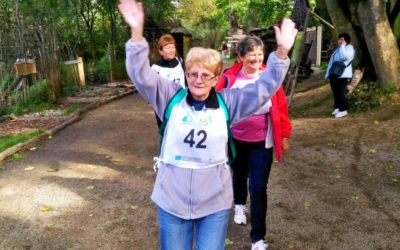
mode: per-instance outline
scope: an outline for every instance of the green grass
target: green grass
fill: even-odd
[[[15,105],[13,106],[5,107],[1,109],[0,110],[0,115],[8,115],[12,113],[13,113],[16,115],[22,115],[27,114],[31,112],[38,112],[51,108],[51,104],[42,102],[38,103],[34,103],[36,104],[30,103],[29,105],[25,106],[22,104]]]
[[[2,152],[7,149],[19,143],[24,142],[40,134],[43,131],[38,130],[34,130],[36,131],[21,133],[16,135],[12,135],[0,136],[0,152]]]
[[[68,115],[85,106],[85,104],[74,104],[70,106],[64,110],[63,109],[63,113],[62,111],[63,115]]]
[[[289,110],[290,114],[290,116],[295,117],[301,117],[305,115],[308,112],[319,107],[327,105],[331,100],[333,98],[331,94],[330,93],[325,96],[323,96],[317,99],[312,102],[306,103],[305,104],[298,107],[293,108]]]
[[[25,158],[24,157],[21,153],[14,153],[11,157],[12,160],[15,161],[21,160]]]

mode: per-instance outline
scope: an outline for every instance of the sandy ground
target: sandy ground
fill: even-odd
[[[158,136],[153,112],[137,93],[105,105],[84,115],[83,119],[38,145],[22,153],[23,160],[9,161],[0,166],[0,249],[158,249],[158,231],[155,206],[149,198],[155,177],[152,159],[158,152]],[[293,135],[290,152],[285,158],[285,168],[275,163],[271,174],[269,188],[268,237],[270,249],[398,249],[400,241],[400,124],[398,112],[400,105],[395,105],[363,115],[353,115],[339,120],[329,117],[330,107],[326,106],[300,114],[293,114]],[[249,226],[237,226],[232,223],[229,227],[227,249],[250,249]],[[300,106],[302,98],[298,96],[294,103]]]

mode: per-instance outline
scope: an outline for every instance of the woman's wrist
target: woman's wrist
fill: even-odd
[[[141,41],[143,37],[143,30],[139,31],[136,29],[131,29],[131,40],[136,43]]]
[[[288,50],[283,48],[279,46],[278,47],[275,53],[278,58],[281,59],[286,59],[288,55],[289,51]]]

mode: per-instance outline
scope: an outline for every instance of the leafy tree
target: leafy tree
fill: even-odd
[[[294,0],[285,1],[273,0],[253,0],[255,1],[250,1],[247,14],[248,20],[248,24],[255,27],[264,26],[271,26],[275,22],[289,15],[292,7],[294,3]]]
[[[398,74],[400,67],[400,52],[393,28],[393,20],[397,19],[399,12],[396,8],[398,4],[399,0],[395,1],[394,8],[391,8],[390,1],[372,0],[356,0],[343,2],[330,0],[325,0],[325,3],[319,0],[318,4],[325,4],[332,21],[335,27],[335,33],[348,32],[352,37],[352,43],[358,48],[356,58],[362,68],[367,69],[372,68],[366,72],[375,72],[376,77],[380,87],[391,85],[395,86],[400,90],[400,74]]]

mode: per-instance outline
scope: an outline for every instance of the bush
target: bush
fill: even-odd
[[[77,66],[75,65],[67,65],[61,64],[60,67],[60,77],[62,85],[67,84],[74,85],[78,85],[80,84],[79,80],[79,76],[77,70]]]
[[[109,79],[109,62],[107,54],[105,54],[95,65],[94,67],[95,81],[99,83],[107,83]]]
[[[104,83],[108,83],[110,80],[110,67],[108,55],[105,53],[101,58],[101,59],[94,64],[94,78],[93,80],[97,83],[103,84]],[[128,78],[126,71],[125,64],[125,60],[122,60],[116,59],[113,66],[113,78],[116,80],[124,80]],[[88,79],[90,76],[90,71],[91,63],[89,62],[85,67],[85,73]]]
[[[14,78],[12,74],[7,74],[0,76],[0,93],[6,90],[10,84],[14,81]]]
[[[73,84],[63,84],[62,87],[62,96],[75,96],[76,93],[80,91],[81,87],[79,85]]]
[[[115,60],[115,64],[113,68],[114,79],[117,80],[124,80],[128,79],[128,76],[126,70],[125,64],[125,60],[117,60],[119,59]]]
[[[31,104],[48,103],[51,101],[51,92],[50,87],[46,79],[35,82],[32,86],[29,87],[29,96],[30,102]]]
[[[396,93],[396,86],[388,85],[381,89],[380,89],[374,81],[369,83],[360,83],[350,96],[349,99],[350,107],[352,111],[357,113],[364,112],[383,105],[383,104],[388,103],[393,99]]]

